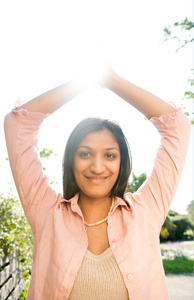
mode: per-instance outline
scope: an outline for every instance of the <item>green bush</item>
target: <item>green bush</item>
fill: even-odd
[[[161,230],[160,235],[160,241],[162,242],[170,240],[173,240],[173,238],[175,235],[176,227],[172,221],[169,213],[168,216],[166,218]]]
[[[25,299],[26,296],[31,274],[32,257],[33,245],[33,236],[29,225],[28,224],[19,200],[17,197],[9,193],[6,196],[0,193],[0,221],[1,225],[0,230],[0,256],[4,257],[4,256],[9,254],[13,249],[18,249],[20,258],[21,266],[23,273],[23,277],[26,283],[25,291],[23,293],[20,299]]]
[[[160,241],[162,242],[169,241],[173,241],[191,239],[193,236],[193,227],[192,223],[188,217],[187,215],[179,215],[178,213],[171,211],[169,211],[169,213],[162,227],[160,234]]]
[[[185,238],[184,233],[190,229],[192,228],[192,226],[190,222],[187,217],[183,217],[179,218],[175,218],[173,221],[173,222],[176,227],[176,229],[174,237],[175,240],[183,240]],[[169,232],[170,234],[172,233],[170,232]]]

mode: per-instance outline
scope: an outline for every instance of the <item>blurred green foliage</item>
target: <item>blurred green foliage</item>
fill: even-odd
[[[50,158],[53,153],[54,155],[54,150],[53,149],[43,148],[44,149],[40,151],[40,155],[41,159],[49,159]]]
[[[180,50],[180,49],[185,47],[188,44],[192,43],[194,40],[192,32],[192,30],[194,27],[194,22],[190,21],[187,17],[185,19],[179,22],[175,22],[172,27],[172,25],[167,25],[164,29],[165,40],[166,42],[169,38],[177,41],[179,45],[176,51]]]
[[[194,228],[194,201],[193,199],[187,207],[187,215],[189,220],[193,226]]]
[[[189,213],[186,215],[181,215],[174,211],[170,210],[167,217],[166,218],[161,230],[160,235],[160,240],[161,242],[170,241],[192,240],[193,238],[193,234],[194,234],[192,221],[190,217]]]
[[[20,299],[25,299],[26,297],[31,274],[32,257],[33,247],[33,236],[29,225],[28,224],[19,200],[19,199],[10,192],[5,195],[1,194],[0,197],[0,256],[3,257],[11,253],[12,249],[18,249],[21,267],[26,284],[25,289]]]
[[[169,39],[172,40],[177,41],[178,45],[178,47],[176,50],[176,52],[184,48],[189,45],[192,45],[194,40],[193,33],[194,26],[194,22],[190,21],[187,17],[181,21],[176,22],[172,25],[168,25],[163,29],[165,38],[164,42],[168,41]],[[189,85],[189,89],[185,91],[184,96],[185,100],[189,99],[193,102],[194,96],[194,92],[193,88],[194,84],[194,79],[193,77],[194,73],[194,69],[192,68],[191,67],[192,74],[192,78],[188,79],[187,81]],[[186,110],[185,113],[188,116],[192,115],[191,116],[191,124],[194,124],[194,120],[193,117],[194,111],[190,112]],[[191,58],[191,65],[192,63],[192,56]]]
[[[143,183],[147,178],[147,174],[145,173],[143,173],[138,176],[136,176],[133,172],[132,176],[133,174],[133,178],[132,182],[129,183],[127,187],[126,192],[130,192],[133,193],[137,191],[138,189]]]

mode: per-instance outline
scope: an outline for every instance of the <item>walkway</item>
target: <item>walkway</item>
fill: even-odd
[[[170,300],[193,300],[194,298],[194,274],[189,274],[187,275],[167,275],[166,278],[167,286],[169,294]]]

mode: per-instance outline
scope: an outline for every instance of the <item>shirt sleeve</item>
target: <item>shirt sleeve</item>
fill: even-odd
[[[181,107],[173,113],[160,116],[159,118],[155,117],[150,119],[150,121],[157,129],[161,137],[160,145],[158,149],[151,174],[146,181],[134,195],[134,201],[139,203],[141,207],[145,209],[149,214],[149,218],[152,214],[159,222],[159,227],[162,225],[167,215],[181,176],[185,161],[189,142],[191,125],[189,120],[183,113]]]
[[[37,112],[29,112],[23,109],[15,108],[12,112],[6,115],[4,123],[6,141],[11,168],[16,187],[24,210],[29,223],[34,234],[36,220],[41,216],[42,223],[44,221],[44,217],[55,203],[57,197],[56,193],[49,185],[47,176],[43,174],[42,168],[42,164],[40,160],[37,141],[37,137],[41,123],[48,115]]]

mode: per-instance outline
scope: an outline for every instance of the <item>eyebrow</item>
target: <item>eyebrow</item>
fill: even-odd
[[[115,147],[111,147],[104,149],[107,151],[113,150],[117,150],[119,153],[119,149]],[[83,148],[85,148],[89,150],[92,150],[92,148],[88,146],[79,146],[78,149]]]

